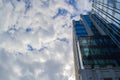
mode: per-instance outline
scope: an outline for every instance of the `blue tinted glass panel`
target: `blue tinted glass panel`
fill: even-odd
[[[120,2],[118,3],[116,3],[116,8],[119,9],[120,9]]]
[[[104,3],[107,4],[107,0],[104,0]]]
[[[80,29],[78,30],[77,28],[76,31],[78,33],[86,33],[86,32],[83,28],[82,30]]]
[[[112,14],[112,10],[108,9],[108,12],[111,16]]]
[[[108,5],[113,7],[114,5],[114,0],[108,0]]]
[[[116,13],[115,14],[115,18],[119,19],[120,21],[120,14]]]
[[[92,26],[91,21],[88,15],[84,15],[83,17],[84,19],[87,23],[90,28]]]
[[[80,21],[75,21],[75,24],[80,24]]]
[[[86,33],[80,33],[82,34],[77,34],[78,37],[84,36],[88,36],[87,35]]]
[[[91,21],[88,15],[85,15],[83,16],[86,21],[89,22]]]
[[[83,23],[82,25],[80,21],[75,21],[75,27],[74,25],[77,37],[83,36],[87,36],[86,30],[85,29],[83,25]]]
[[[120,26],[118,23],[114,22],[112,23],[116,25],[116,26]]]
[[[119,2],[120,2],[120,0],[116,0]]]

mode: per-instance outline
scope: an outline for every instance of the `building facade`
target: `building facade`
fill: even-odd
[[[120,37],[120,0],[93,0],[92,8],[93,6],[92,10],[92,14],[94,15],[91,16],[93,20],[97,23],[104,25],[100,27],[108,34],[118,47],[120,47],[120,39],[117,37]]]
[[[120,0],[93,0],[92,7],[92,11],[87,15],[80,15],[81,19],[77,21],[73,20],[73,48],[75,68],[75,72],[76,80],[120,80]]]
[[[103,26],[102,23],[98,22],[95,21],[98,21],[94,19],[93,16],[93,15],[97,16],[95,14],[91,13],[87,14],[89,15],[81,15],[81,20],[80,20],[77,21],[73,20],[73,46],[74,56],[75,68],[75,72],[76,80],[120,80],[120,49],[115,43],[112,39],[107,33],[107,30],[105,33],[105,30],[100,26]],[[108,25],[111,25],[111,23],[108,23]],[[120,37],[116,37],[119,39],[120,39]]]

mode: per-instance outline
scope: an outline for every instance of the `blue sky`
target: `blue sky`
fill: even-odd
[[[73,62],[72,41],[72,20],[75,19],[79,19],[79,15],[82,14],[87,14],[85,13],[91,10],[91,4],[90,0],[0,0],[0,80],[75,80],[74,77],[74,66]]]

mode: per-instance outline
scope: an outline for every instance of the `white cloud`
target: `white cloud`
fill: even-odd
[[[74,9],[74,7],[63,0],[4,0],[0,0],[0,80],[74,80],[74,67],[73,63],[72,42],[72,19],[74,19],[78,18],[80,13],[84,13],[84,11],[90,10],[90,5],[87,0],[81,1],[83,0],[76,1],[76,6],[78,10]],[[57,15],[59,9],[63,9],[67,11],[68,12],[64,15]],[[29,44],[33,49],[34,50],[29,51],[28,46]],[[71,15],[76,15],[75,17],[71,18]],[[85,4],[84,6],[79,4]],[[53,17],[56,15],[55,19]],[[29,1],[29,3],[25,2]]]

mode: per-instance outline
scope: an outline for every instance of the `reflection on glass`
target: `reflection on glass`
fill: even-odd
[[[81,44],[87,44],[87,39],[86,41],[85,39],[81,41]]]
[[[83,23],[82,25],[80,21],[76,21],[74,22],[75,26],[75,29],[77,37],[84,36],[88,35],[87,34],[85,29],[83,25]]]
[[[114,6],[114,0],[108,0],[108,5],[112,7]]]
[[[104,3],[107,4],[107,0],[104,0]]]
[[[120,0],[116,0],[119,2],[120,2]]]
[[[84,51],[84,55],[87,56],[89,55],[89,48],[84,48],[83,51]]]
[[[120,14],[116,13],[115,14],[115,18],[119,19],[120,21]]]
[[[116,8],[119,9],[120,9],[120,2],[118,3],[116,3]]]

